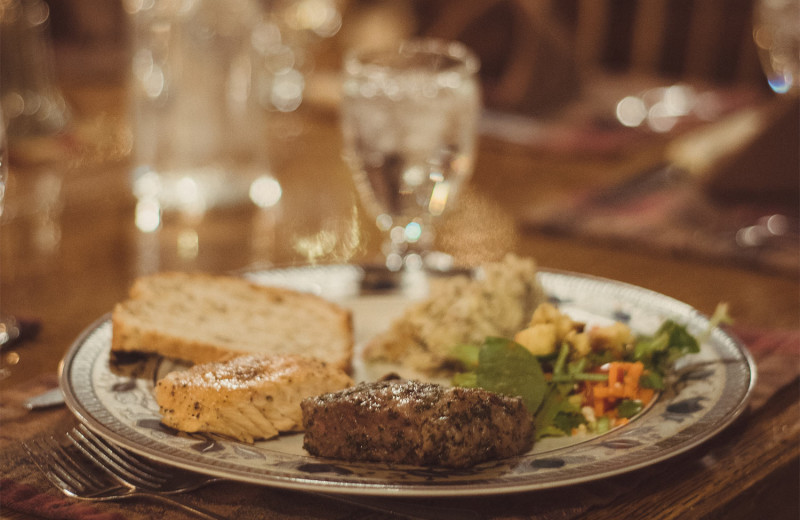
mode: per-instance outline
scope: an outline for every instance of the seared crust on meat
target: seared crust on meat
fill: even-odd
[[[305,432],[304,448],[313,455],[351,461],[365,461],[464,468],[489,460],[510,457],[526,452],[533,443],[533,426],[531,416],[519,398],[507,397],[481,389],[450,387],[413,381],[384,381],[375,383],[364,383],[341,391],[305,399],[301,405]]]

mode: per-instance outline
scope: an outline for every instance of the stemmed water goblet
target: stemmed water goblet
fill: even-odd
[[[342,111],[341,116],[345,158],[352,170],[357,190],[365,208],[386,237],[382,250],[388,272],[425,267],[434,243],[433,221],[451,208],[459,190],[472,174],[481,101],[480,85],[477,76],[480,61],[467,47],[458,42],[433,39],[403,41],[397,48],[353,51],[345,57],[344,66]]]
[[[2,219],[8,173],[8,158],[6,128],[2,110],[0,108],[0,220]],[[6,344],[12,342],[19,335],[19,331],[16,321],[13,317],[2,312],[2,305],[0,305],[0,349]],[[0,295],[0,304],[2,304],[2,295]],[[0,380],[3,373],[0,368]]]

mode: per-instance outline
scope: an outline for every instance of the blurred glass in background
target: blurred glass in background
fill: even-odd
[[[0,6],[0,89],[2,104],[8,123],[8,135],[10,140],[20,137],[33,137],[53,134],[62,130],[68,122],[69,111],[57,85],[54,71],[52,43],[49,31],[50,12],[48,4],[41,0],[1,0]]]
[[[7,150],[6,128],[4,115],[2,109],[0,109],[0,218],[3,214],[5,194],[5,188],[8,175]],[[4,313],[4,301],[0,293],[0,350],[5,345],[13,341],[19,334],[19,329],[17,325],[16,320],[13,316]],[[11,372],[0,364],[0,380],[4,379]]]
[[[131,0],[124,4],[133,21],[131,92],[131,118],[134,152],[133,191],[138,200],[137,225],[143,230],[156,229],[161,208],[176,208],[186,213],[201,215],[209,207],[241,201],[247,197],[251,183],[269,174],[267,158],[263,154],[265,112],[258,109],[257,37],[261,16],[259,5],[253,0],[236,0],[231,2]]]
[[[123,5],[132,22],[131,115],[134,155],[133,190],[138,202],[136,223],[143,232],[158,229],[162,210],[178,209],[183,214],[200,216],[211,207],[251,203],[266,209],[279,203],[283,189],[272,173],[267,143],[267,127],[271,113],[295,111],[303,101],[307,71],[314,65],[307,48],[314,40],[334,35],[341,25],[341,15],[334,0],[271,1],[239,0],[220,2],[209,0],[125,0]]]
[[[800,91],[800,0],[758,0],[755,9],[754,39],[759,51],[759,56],[770,87],[775,93],[782,94]]]

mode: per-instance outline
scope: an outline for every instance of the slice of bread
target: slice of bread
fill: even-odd
[[[116,305],[112,313],[112,352],[146,352],[197,363],[228,360],[243,354],[265,353],[270,354],[300,354],[319,359],[350,373],[353,350],[353,335],[352,316],[348,310],[317,296],[284,288],[262,286],[238,277],[168,272],[138,278],[133,285],[128,299]]]

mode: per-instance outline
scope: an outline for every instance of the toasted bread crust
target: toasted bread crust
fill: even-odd
[[[353,352],[353,331],[352,316],[348,310],[317,296],[280,287],[266,287],[238,277],[168,272],[138,278],[131,288],[129,298],[117,304],[112,313],[112,333],[111,350],[115,352],[144,352],[200,363],[226,360],[244,354],[264,353],[273,354],[300,354],[318,358],[346,371],[350,372]]]

